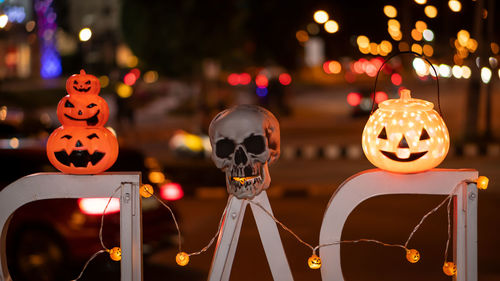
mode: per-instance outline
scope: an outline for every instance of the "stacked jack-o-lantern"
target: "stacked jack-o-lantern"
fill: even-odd
[[[68,94],[60,100],[57,109],[57,116],[62,125],[53,132],[49,137],[46,150],[48,158],[52,165],[62,172],[70,174],[98,174],[110,168],[116,160],[118,155],[118,143],[114,134],[102,126],[107,122],[109,115],[109,109],[105,100],[98,95],[100,91],[100,83],[97,77],[87,74],[82,69],[79,74],[72,75],[66,82],[66,90]]]

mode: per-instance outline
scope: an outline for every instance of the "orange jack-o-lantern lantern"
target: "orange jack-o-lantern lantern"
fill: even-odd
[[[70,174],[95,174],[103,172],[112,166],[116,160],[118,155],[118,143],[116,137],[108,129],[101,127],[92,128],[72,127],[73,126],[66,127],[62,126],[53,131],[48,140],[46,150],[48,158],[52,165],[62,172]]]
[[[57,109],[57,116],[62,125],[67,126],[90,127],[99,127],[104,125],[107,121],[109,117],[109,108],[105,100],[101,97],[97,95],[84,94],[84,95],[76,94],[67,95],[60,100]]]
[[[434,168],[442,162],[448,153],[449,145],[449,136],[447,128],[441,117],[433,108],[433,103],[418,99],[412,99],[409,90],[402,90],[400,99],[393,99],[384,101],[369,119],[363,131],[362,142],[363,151],[370,162],[381,169],[393,172],[404,173],[415,173]]]
[[[84,70],[82,69],[79,74],[74,74],[67,80],[66,85],[66,89],[69,94],[89,94],[98,95],[100,91],[100,83],[98,78],[92,75],[86,74]]]

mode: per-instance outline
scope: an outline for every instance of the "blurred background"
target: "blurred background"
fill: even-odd
[[[479,217],[479,280],[500,280],[500,269],[496,253],[500,249],[497,234],[500,229],[500,141],[500,60],[499,4],[492,0],[317,1],[247,0],[226,1],[40,0],[0,0],[0,189],[19,178],[32,173],[56,171],[46,159],[45,146],[49,134],[60,125],[56,113],[57,102],[66,94],[65,83],[67,78],[83,69],[99,78],[102,87],[100,95],[110,104],[110,119],[106,126],[117,134],[121,155],[111,171],[142,171],[144,182],[154,185],[161,198],[169,202],[179,216],[186,252],[202,249],[215,231],[227,197],[224,176],[210,161],[211,149],[207,134],[209,122],[221,110],[237,104],[258,104],[272,111],[281,123],[281,158],[271,169],[272,185],[268,191],[275,215],[307,241],[317,245],[322,215],[333,192],[345,179],[365,169],[374,168],[364,157],[361,147],[361,133],[374,103],[397,97],[401,89],[411,89],[413,97],[428,100],[440,107],[451,136],[451,150],[440,168],[473,168],[490,178],[490,189],[480,192]],[[97,234],[103,199],[89,202],[82,200],[52,200],[30,204],[17,211],[11,223],[8,241],[9,268],[16,280],[68,280],[77,276],[85,260],[100,247]],[[346,280],[369,280],[376,276],[381,280],[450,280],[441,270],[446,239],[446,212],[444,208],[426,222],[413,240],[422,257],[418,264],[409,264],[398,250],[371,245],[342,245],[343,268]],[[372,199],[358,207],[347,222],[343,236],[347,239],[372,238],[394,243],[404,242],[420,217],[444,199],[439,196],[389,196]],[[152,199],[144,201],[144,280],[202,280],[207,278],[213,251],[192,259],[186,268],[175,266],[175,229],[167,211]],[[272,280],[252,216],[246,216],[232,273],[232,280]],[[311,252],[285,232],[280,233],[296,280],[320,279],[319,271],[310,270],[305,263]],[[103,256],[92,262],[82,280],[119,280],[119,264]],[[106,219],[104,234],[108,247],[119,244],[118,205]],[[377,72],[387,58],[399,52],[410,50],[423,55],[431,61],[438,74],[421,58],[405,54],[393,58],[381,69],[375,90]]]

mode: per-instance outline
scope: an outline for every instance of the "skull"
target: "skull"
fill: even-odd
[[[280,154],[280,136],[279,123],[273,114],[264,108],[253,105],[240,105],[220,112],[212,121],[209,128],[209,133],[212,150],[212,159],[217,167],[225,172],[227,189],[229,193],[241,199],[248,198],[250,199],[269,187],[271,180],[268,165],[278,159]]]

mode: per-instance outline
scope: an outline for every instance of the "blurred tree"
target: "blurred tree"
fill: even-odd
[[[123,37],[135,54],[149,67],[155,68],[168,75],[175,76],[196,74],[200,72],[202,59],[211,58],[219,60],[224,68],[237,69],[256,64],[263,64],[271,61],[292,69],[296,62],[296,54],[300,46],[296,43],[295,34],[302,22],[306,22],[310,15],[307,11],[311,4],[306,1],[298,4],[294,1],[236,0],[205,1],[187,0],[183,1],[167,0],[140,1],[123,0],[122,19]]]

